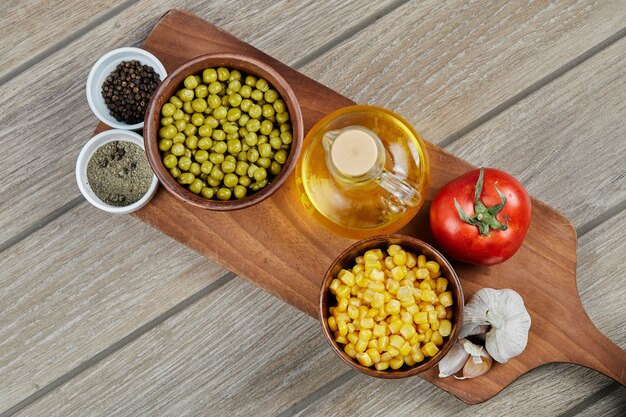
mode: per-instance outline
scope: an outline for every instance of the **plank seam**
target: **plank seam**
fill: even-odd
[[[6,83],[35,65],[64,48],[64,47],[78,39],[89,32],[96,27],[117,15],[130,6],[138,2],[138,0],[126,0],[95,19],[83,27],[63,38],[19,65],[0,77],[0,86]]]
[[[188,297],[158,316],[146,323],[142,325],[87,360],[43,387],[10,408],[0,414],[0,417],[8,417],[25,408],[78,375],[107,358],[116,352],[158,326],[170,318],[176,315],[205,297],[209,294],[217,290],[234,279],[237,275],[232,272],[227,272],[215,281]]]
[[[590,406],[595,403],[599,401],[612,393],[617,390],[620,385],[618,382],[613,382],[613,383],[588,396],[582,401],[576,405],[559,415],[559,417],[572,417],[581,413]]]
[[[449,135],[437,144],[442,148],[447,148],[454,143],[477,128],[488,122],[518,103],[550,83],[554,81],[576,67],[604,50],[621,39],[626,35],[626,28],[624,28],[560,67],[556,70],[532,84],[528,87],[495,107],[455,132]]]

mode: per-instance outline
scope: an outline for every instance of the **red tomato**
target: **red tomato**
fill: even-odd
[[[531,201],[529,195],[519,181],[505,172],[490,168],[472,170],[442,187],[434,199],[430,211],[430,225],[434,236],[441,249],[455,259],[475,264],[490,265],[501,263],[508,259],[520,248],[529,227],[531,219]]]

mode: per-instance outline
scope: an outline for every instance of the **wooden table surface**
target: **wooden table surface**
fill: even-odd
[[[579,235],[577,281],[583,304],[598,329],[626,349],[626,95],[626,1],[405,1],[251,1],[115,0],[92,2],[73,0],[8,2],[0,11],[0,144],[0,415],[271,415],[436,416],[465,415],[626,415],[626,389],[601,374],[574,365],[548,364],[526,375],[488,402],[470,407],[420,378],[384,382],[356,373],[337,359],[323,340],[318,322],[129,216],[113,216],[91,207],[81,196],[74,179],[75,158],[97,123],[86,102],[84,86],[90,68],[100,55],[116,47],[140,45],[162,14],[173,7],[189,10],[352,99],[393,109],[410,121],[425,138],[473,164],[502,168],[519,178],[531,194],[563,212],[574,224]]]

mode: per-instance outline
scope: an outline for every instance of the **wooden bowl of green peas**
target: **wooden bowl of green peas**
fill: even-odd
[[[284,182],[295,167],[301,148],[304,134],[302,114],[294,92],[278,71],[266,63],[244,55],[223,53],[200,56],[179,67],[164,80],[153,94],[145,117],[144,140],[148,159],[157,177],[167,190],[182,200],[198,207],[220,211],[243,209],[258,203],[272,195]]]

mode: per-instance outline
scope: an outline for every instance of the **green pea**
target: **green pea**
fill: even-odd
[[[229,200],[231,196],[231,190],[227,188],[221,187],[217,192],[217,199],[222,200]]]
[[[263,92],[265,92],[269,89],[269,85],[267,81],[265,79],[261,78],[259,79],[258,79],[255,85],[257,89]]]
[[[224,81],[228,80],[230,76],[230,72],[227,68],[223,67],[219,67],[217,70],[217,74],[218,80],[223,81]]]
[[[224,159],[226,161],[230,161],[234,163],[236,163],[236,158],[232,155],[226,155]]]
[[[259,153],[257,149],[255,148],[251,148],[247,153],[247,157],[248,161],[252,162],[256,162],[259,158]]]
[[[177,110],[175,105],[171,103],[167,103],[162,106],[161,114],[165,117],[169,117],[173,116],[174,112]]]
[[[267,118],[271,117],[275,115],[275,111],[273,107],[269,104],[264,104],[262,107],[262,116],[266,118]]]
[[[192,90],[196,88],[198,84],[198,82],[196,78],[192,75],[185,77],[184,83],[185,87]]]
[[[247,176],[240,176],[239,179],[239,185],[242,186],[247,187],[252,183],[251,178],[246,175]]]
[[[190,158],[191,158],[192,154],[193,155],[191,150],[187,149],[188,148],[185,148],[184,155]]]
[[[209,154],[206,150],[200,149],[198,150],[197,150],[194,156],[195,160],[200,163],[202,163],[208,160]]]
[[[224,154],[227,150],[227,145],[224,141],[220,141],[216,143],[215,143],[213,147],[214,152],[218,153],[219,154]]]
[[[188,171],[191,166],[192,162],[190,158],[186,156],[181,156],[178,161],[178,167],[183,171]]]
[[[265,135],[259,135],[258,138],[257,146],[268,142],[268,137]]]
[[[228,97],[228,95],[223,95],[221,98],[221,105],[227,108],[228,108],[229,104]]]
[[[201,137],[210,137],[212,133],[212,128],[209,126],[205,124],[202,124],[204,125],[198,127],[198,135]]]
[[[274,128],[270,133],[269,136],[270,138],[274,137],[278,137],[280,136],[280,132],[279,129]]]
[[[194,113],[191,118],[191,123],[197,127],[202,126],[204,122],[204,116],[200,113]]]
[[[244,141],[241,146],[241,151],[246,151],[250,149],[250,147],[251,146],[247,145]]]
[[[194,112],[193,107],[191,103],[192,102],[185,102],[183,105],[183,111],[188,114],[190,114]],[[187,118],[184,119],[187,121],[189,121],[185,119]]]
[[[252,101],[248,99],[243,99],[240,105],[240,109],[244,112],[249,112],[249,111],[253,105],[253,103]]]
[[[228,110],[227,108],[223,106],[219,106],[219,107],[213,110],[213,115],[216,119],[221,120],[226,118]]]
[[[179,143],[174,143],[171,148],[171,153],[176,156],[181,156],[185,154],[185,147],[183,144]]]
[[[280,134],[280,138],[283,144],[290,144],[292,141],[292,136],[290,132],[286,131]]]
[[[232,139],[227,141],[227,147],[228,151],[231,155],[235,155],[239,153],[240,152],[242,147],[241,142],[240,140],[236,139]]]
[[[257,190],[260,189],[264,188],[268,183],[268,179],[267,178],[260,181],[258,181],[253,184]]]
[[[205,198],[208,199],[212,199],[214,194],[213,189],[208,187],[203,187],[201,190],[200,195]]]
[[[246,124],[246,129],[250,132],[257,132],[260,128],[261,123],[260,122],[258,119],[250,119]]]
[[[178,109],[177,109],[173,115],[174,116],[172,116],[175,121],[183,120],[185,114],[182,110]]]
[[[224,176],[223,183],[226,187],[231,188],[235,187],[238,183],[238,176],[232,173],[228,173]]]
[[[234,197],[237,199],[241,199],[241,198],[245,197],[247,191],[245,187],[241,185],[236,185],[233,190]]]
[[[247,162],[243,161],[238,161],[236,164],[235,173],[240,176],[246,175],[249,165]]]
[[[247,172],[247,176],[251,178],[252,178],[254,174],[259,167],[257,165],[253,164],[251,164],[248,168]]]
[[[221,104],[221,100],[219,96],[215,94],[212,94],[207,97],[207,104],[209,108],[214,109],[218,108]]]
[[[256,77],[252,75],[248,75],[245,79],[245,84],[251,87],[254,87],[257,81],[257,79]]]
[[[210,175],[213,178],[221,181],[223,179],[224,175],[223,171],[222,171],[218,165],[215,165],[212,169]]]
[[[243,127],[245,130],[245,126],[248,121],[250,118],[250,116],[249,115],[244,113],[245,114],[241,114],[241,115],[237,122],[238,122],[239,126]],[[248,133],[246,129],[246,132],[242,134],[240,131],[240,135],[244,136]]]
[[[232,91],[233,93],[237,93],[241,88],[241,82],[238,80],[231,80],[228,85],[228,89]]]
[[[186,136],[190,136],[195,135],[197,131],[197,127],[194,124],[188,123],[183,132]]]
[[[205,174],[210,174],[211,171],[214,165],[213,163],[209,161],[204,161],[206,162],[202,162],[201,167],[201,172]]]
[[[175,179],[178,178],[181,174],[181,172],[179,168],[178,167],[174,167],[170,169],[171,176],[172,175]]]
[[[269,170],[272,175],[278,175],[280,172],[282,168],[282,165],[275,161],[272,161],[270,166]]]
[[[197,98],[192,101],[192,107],[194,111],[200,113],[204,112],[207,108],[207,102],[202,98]]]
[[[230,173],[234,172],[236,167],[236,163],[232,161],[228,160],[229,161],[225,160],[221,165],[221,168],[224,173]]]
[[[198,147],[202,150],[206,150],[210,149],[213,145],[213,141],[208,137],[202,137],[198,142]]]
[[[210,94],[217,94],[221,92],[223,87],[221,83],[217,81],[216,81],[209,83],[208,89]]]
[[[167,139],[171,139],[178,133],[176,127],[169,125],[170,126],[165,126],[160,128],[159,133],[159,137]]]
[[[264,94],[264,98],[268,103],[272,103],[276,101],[277,100],[279,96],[276,90],[272,89],[268,89]]]
[[[180,132],[176,134],[172,140],[173,143],[184,143],[185,139],[186,141],[186,136],[181,132]]]
[[[258,169],[254,171],[253,177],[256,181],[260,181],[266,178],[267,176],[266,168],[260,167]]]
[[[209,126],[213,129],[217,128],[219,126],[219,122],[215,117],[211,116],[207,116],[206,118],[205,116],[205,121],[204,123]]]
[[[269,143],[265,143],[258,146],[259,153],[261,157],[269,157],[270,154],[272,149]]]
[[[195,176],[199,176],[201,173],[201,168],[200,164],[196,162],[192,162],[192,163],[189,169],[189,172],[193,173]]]
[[[176,167],[178,163],[177,157],[175,155],[171,154],[165,156],[163,160],[164,166],[169,169]]]
[[[248,112],[251,118],[257,119],[262,116],[262,107],[258,105],[252,105]]]
[[[212,68],[208,68],[203,71],[202,76],[203,81],[205,84],[209,84],[216,81],[217,79],[217,74],[216,70]]]
[[[282,142],[280,138],[278,137],[270,137],[269,140],[269,145],[270,145],[272,149],[277,150],[282,146]]]
[[[273,128],[273,123],[267,120],[263,120],[261,123],[260,132],[265,135],[269,135],[271,132]]]
[[[207,97],[209,93],[208,90],[208,86],[204,84],[201,84],[196,87],[194,91],[195,92],[195,96],[199,98],[203,98]]]
[[[183,120],[184,121],[187,123],[191,122],[190,121],[190,113],[192,113],[192,111],[189,113],[184,113]],[[190,107],[190,104],[189,105]],[[183,110],[184,112],[184,109]]]
[[[161,151],[164,152],[169,151],[173,143],[171,139],[161,139],[159,142],[158,146]]]
[[[187,124],[184,119],[180,119],[182,120],[177,120],[172,124],[176,127],[177,131],[177,132],[181,132],[186,128]]]
[[[223,124],[222,129],[223,129],[225,133],[235,133],[239,130],[237,124],[230,122],[228,122]]]
[[[221,186],[221,179],[219,180],[209,176],[206,181],[212,187],[218,187],[220,184]]]
[[[289,116],[288,112],[278,112],[276,115],[276,121],[281,124],[286,122],[289,120]]]
[[[245,143],[249,145],[250,146],[256,146],[258,141],[257,134],[254,132],[249,132],[244,138]]]
[[[258,102],[259,101],[263,99],[263,92],[257,89],[256,89],[252,91],[251,96],[252,99]]]
[[[217,129],[213,130],[211,138],[217,141],[221,141],[225,140],[226,133],[222,130]]]
[[[285,102],[281,99],[277,99],[273,104],[273,107],[276,113],[282,113],[286,111],[286,106]]]
[[[195,180],[195,176],[191,173],[187,172],[185,173],[181,173],[178,178],[178,182],[182,184],[190,184]]]
[[[224,156],[225,155],[214,152],[211,152],[209,156],[209,161],[215,165],[221,164],[224,160]]]
[[[203,184],[201,180],[196,178],[188,187],[190,191],[196,194],[199,194],[201,191],[203,187]]]
[[[181,101],[179,97],[175,96],[171,96],[169,101],[178,109],[179,109],[183,106],[183,102]]]
[[[239,134],[236,130],[235,132],[229,133],[226,134],[226,140],[232,140],[239,139]]]
[[[244,98],[248,98],[251,96],[252,88],[248,85],[243,85],[239,91],[239,94]]]
[[[244,152],[243,147],[242,145],[242,150],[237,156],[237,161],[247,161],[247,150],[245,151]]]
[[[230,72],[229,81],[240,80],[242,76],[241,72],[239,70],[233,69]]]
[[[265,169],[269,169],[269,168],[271,164],[271,160],[267,157],[260,157],[256,162],[256,164]]]
[[[276,161],[281,164],[284,164],[286,161],[288,154],[286,150],[282,150],[282,149],[277,151],[274,157],[275,161]]]
[[[241,117],[241,110],[238,108],[232,108],[228,110],[227,116],[227,120],[233,122],[237,120]]]
[[[180,99],[184,102],[190,102],[194,99],[194,95],[195,95],[194,91],[191,89],[183,88],[178,95]]]

